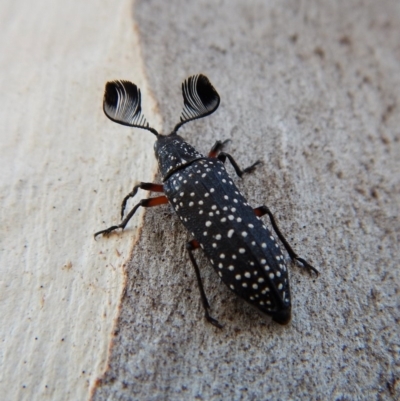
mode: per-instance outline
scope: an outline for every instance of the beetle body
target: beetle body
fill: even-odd
[[[149,207],[169,202],[184,225],[194,238],[188,245],[189,255],[195,268],[206,316],[209,321],[219,327],[219,323],[208,315],[209,306],[203,289],[198,267],[190,251],[200,246],[223,282],[236,294],[281,324],[286,324],[290,321],[291,305],[288,271],[279,245],[259,216],[268,212],[275,230],[293,259],[299,261],[310,270],[316,271],[313,267],[295,254],[277,227],[272,215],[267,207],[254,209],[249,205],[226,171],[223,163],[227,156],[239,175],[252,170],[257,163],[242,172],[229,154],[218,153],[216,148],[210,152],[209,157],[204,156],[183,140],[176,132],[181,125],[189,121],[212,113],[219,106],[219,96],[206,77],[200,75],[191,77],[183,83],[184,108],[180,122],[169,136],[162,136],[149,126],[140,112],[140,91],[132,84],[125,81],[118,81],[107,84],[104,105],[104,109],[108,117],[117,122],[127,125],[148,129],[158,137],[154,147],[163,181],[162,185],[144,183],[137,185],[131,193],[124,199],[122,210],[123,214],[127,199],[135,194],[139,188],[160,192],[164,192],[165,196],[143,200],[131,211],[121,224],[95,234],[107,234],[117,228],[123,228],[139,206]]]
[[[198,242],[213,267],[226,285],[239,296],[252,304],[265,313],[272,315],[278,322],[286,322],[290,317],[290,296],[287,271],[280,248],[267,228],[249,205],[228,174],[221,160],[209,158],[202,158],[173,172],[164,182],[165,194],[185,227]]]

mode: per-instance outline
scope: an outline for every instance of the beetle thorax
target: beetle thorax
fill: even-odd
[[[159,164],[159,168],[164,180],[173,172],[197,160],[204,158],[204,155],[195,150],[192,146],[183,140],[183,138],[175,134],[176,135],[164,136],[159,135],[157,140],[154,146],[155,154]]]

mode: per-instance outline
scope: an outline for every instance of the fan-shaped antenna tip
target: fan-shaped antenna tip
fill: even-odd
[[[212,114],[218,107],[220,102],[220,98],[217,92],[209,80],[205,75],[200,74],[189,77],[182,84],[182,96],[183,94],[184,105],[180,119],[180,123],[176,125],[171,135],[176,133],[177,130],[184,124],[190,121]]]
[[[139,88],[134,84],[128,81],[121,80],[117,81],[112,81],[107,83],[105,89],[103,105],[103,109],[108,118],[109,118],[113,121],[123,125],[145,129],[158,136],[158,132],[154,129],[150,127],[141,110],[141,93]]]

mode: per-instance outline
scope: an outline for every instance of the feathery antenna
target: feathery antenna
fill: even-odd
[[[184,101],[184,105],[180,119],[180,123],[176,125],[171,135],[175,134],[182,125],[190,121],[212,114],[218,107],[220,102],[220,98],[217,92],[207,77],[201,74],[189,77],[182,84],[182,93]]]
[[[139,88],[134,84],[128,81],[120,80],[108,82],[105,88],[103,107],[104,113],[113,121],[123,125],[145,129],[157,136],[159,135],[155,129],[150,127],[141,110],[141,93]]]

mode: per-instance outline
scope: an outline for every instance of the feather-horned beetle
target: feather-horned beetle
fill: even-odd
[[[194,238],[186,246],[195,271],[206,318],[209,322],[218,327],[222,327],[209,313],[209,305],[203,287],[199,269],[193,255],[193,250],[201,247],[220,278],[233,292],[271,317],[276,323],[287,324],[291,317],[291,303],[288,271],[282,254],[278,244],[259,217],[268,214],[273,228],[293,261],[299,262],[310,272],[319,272],[295,253],[280,231],[270,210],[264,206],[253,209],[242,195],[225,170],[224,163],[228,158],[239,177],[253,170],[259,161],[242,171],[230,154],[221,151],[225,142],[217,141],[206,157],[198,152],[177,134],[178,129],[185,123],[211,114],[219,107],[220,97],[205,75],[195,75],[184,81],[182,87],[184,105],[180,121],[168,136],[162,136],[148,124],[141,111],[141,94],[136,85],[127,81],[114,81],[106,84],[103,108],[105,113],[111,120],[124,125],[145,129],[153,133],[157,138],[154,148],[164,184],[140,183],[124,198],[121,208],[121,223],[96,233],[95,237],[100,234],[106,235],[119,228],[124,229],[130,219],[140,206],[149,207],[170,203],[183,224]],[[142,200],[123,218],[127,200],[136,195],[139,188],[150,191],[164,193],[164,195]]]

